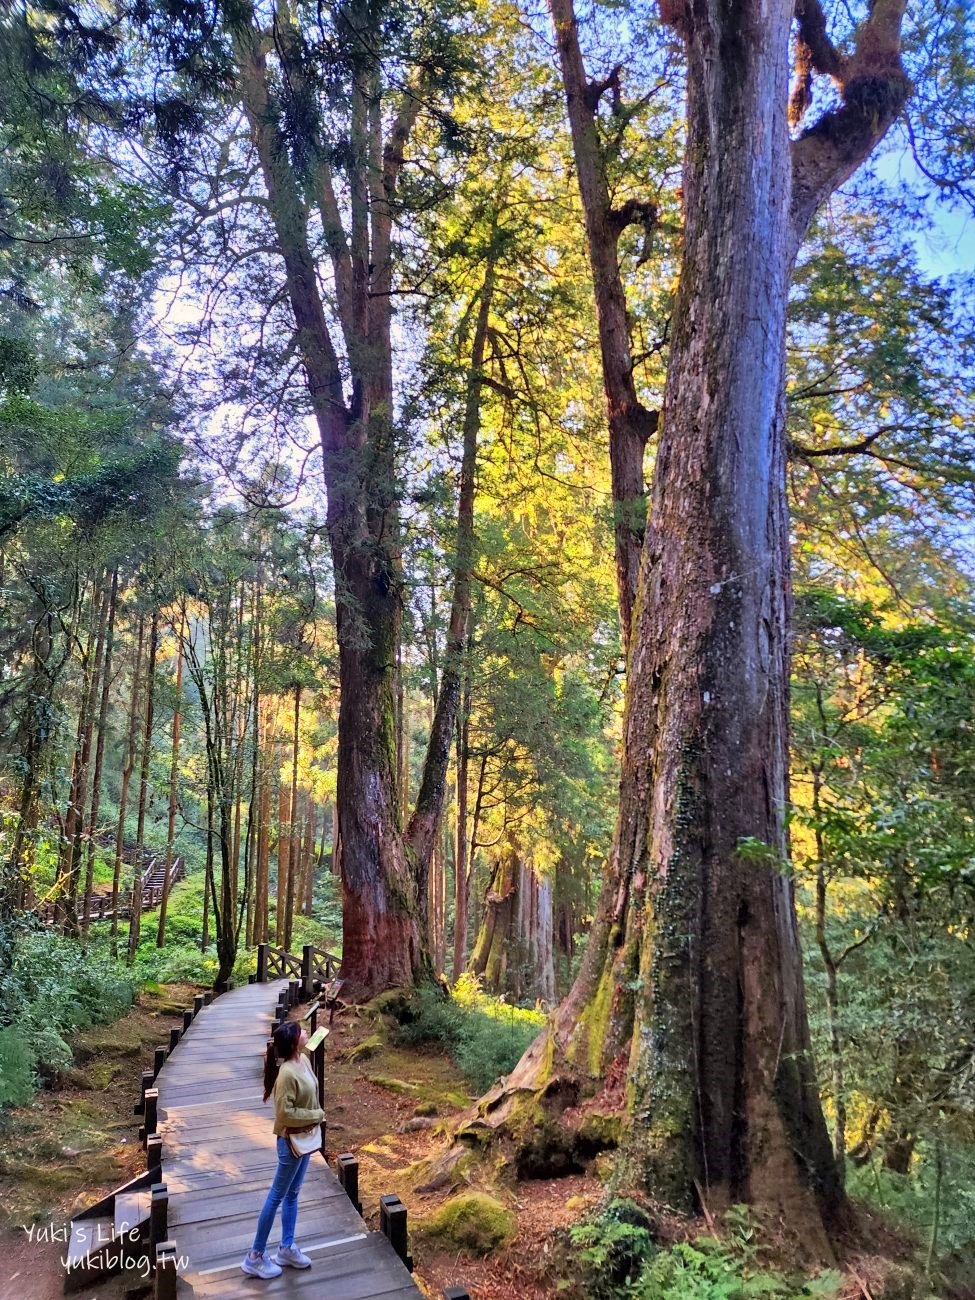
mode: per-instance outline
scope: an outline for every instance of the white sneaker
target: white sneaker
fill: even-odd
[[[289,1246],[280,1245],[273,1258],[273,1262],[280,1265],[300,1269],[310,1268],[312,1262],[311,1258],[302,1252],[298,1246],[294,1244]]]
[[[270,1280],[281,1275],[282,1268],[264,1253],[256,1257],[249,1253],[244,1258],[240,1267],[245,1274],[266,1280]]]

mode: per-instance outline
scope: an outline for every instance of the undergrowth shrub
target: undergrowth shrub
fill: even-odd
[[[960,1250],[975,1258],[975,1148],[969,1143],[956,1140],[950,1144],[944,1142],[940,1155],[941,1175],[938,1187],[938,1154],[931,1143],[920,1143],[910,1174],[900,1174],[886,1169],[876,1160],[858,1167],[851,1161],[848,1166],[847,1189],[852,1197],[866,1201],[911,1228],[926,1252],[935,1232],[935,1258]]]
[[[759,1238],[745,1206],[735,1206],[723,1218],[726,1235],[663,1246],[657,1244],[649,1218],[636,1203],[616,1198],[605,1205],[594,1218],[568,1229],[577,1273],[577,1294],[592,1300],[722,1300],[803,1300],[814,1297],[836,1300],[844,1280],[836,1270],[827,1270],[812,1279],[761,1266]]]
[[[410,1017],[397,1028],[393,1038],[401,1044],[437,1044],[453,1058],[473,1091],[484,1091],[501,1075],[509,1073],[545,1023],[545,1015],[540,1012],[514,1006],[483,993],[475,977],[463,976],[449,996],[433,985],[420,987],[410,1005]]]
[[[116,1020],[130,1008],[134,994],[134,979],[92,953],[83,954],[78,942],[44,931],[22,933],[10,942],[9,967],[0,986],[0,1082],[0,1105],[23,1104],[34,1086],[37,1073],[55,1073],[67,1067],[73,1060],[67,1037],[87,1027]]]

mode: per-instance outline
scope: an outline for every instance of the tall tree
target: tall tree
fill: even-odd
[[[624,1155],[630,1175],[676,1204],[718,1207],[743,1199],[774,1206],[824,1255],[845,1204],[813,1076],[792,887],[787,877],[789,556],[784,437],[786,307],[791,269],[815,211],[870,153],[902,109],[910,89],[899,52],[903,3],[877,0],[842,50],[828,40],[823,12],[813,0],[798,10],[800,73],[831,76],[837,103],[790,141],[789,53],[793,8],[667,4],[663,15],[682,40],[687,72],[683,247],[660,431],[630,651],[618,821],[601,897],[580,976],[545,1036],[526,1056],[487,1108],[500,1123],[525,1092],[568,1060],[596,1075],[618,1054],[630,1057],[629,1132]],[[560,45],[576,17],[561,7],[555,15]],[[589,83],[596,103],[608,85]]]

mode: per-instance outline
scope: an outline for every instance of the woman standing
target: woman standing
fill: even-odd
[[[280,1276],[283,1266],[303,1269],[310,1267],[312,1261],[294,1242],[298,1196],[310,1158],[317,1128],[320,1143],[320,1126],[325,1114],[318,1105],[317,1081],[303,1049],[307,1041],[307,1034],[298,1023],[289,1021],[279,1027],[268,1047],[264,1072],[264,1101],[274,1094],[278,1166],[273,1182],[260,1214],[253,1246],[240,1265],[245,1274],[265,1279]],[[281,1244],[272,1259],[264,1253],[279,1205],[282,1219]]]

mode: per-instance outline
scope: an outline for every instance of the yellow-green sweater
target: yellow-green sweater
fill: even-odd
[[[302,1052],[297,1057],[282,1063],[275,1083],[273,1092],[275,1111],[274,1133],[278,1136],[285,1136],[288,1129],[306,1128],[324,1120],[324,1111],[318,1106],[317,1081],[307,1058]]]

